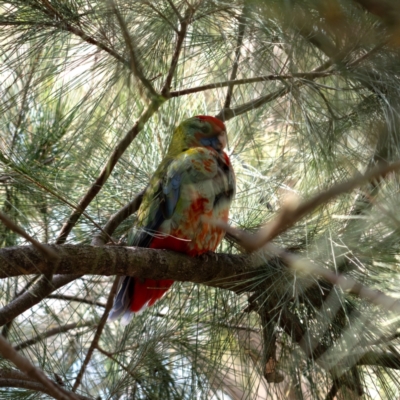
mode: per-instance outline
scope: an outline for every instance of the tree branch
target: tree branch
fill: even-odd
[[[230,79],[231,82],[235,80],[236,79],[239,62],[241,47],[242,47],[243,39],[245,31],[246,23],[246,5],[244,5],[242,12],[238,19],[238,23],[239,25],[237,42],[236,47],[234,63],[233,64]],[[231,99],[232,97],[234,84],[230,83],[228,86],[228,88],[223,109],[226,109],[230,108]]]
[[[67,222],[63,225],[56,242],[57,244],[61,244],[65,242],[67,237],[83,212],[100,191],[110,175],[118,161],[123,154],[142,129],[144,125],[161,106],[165,100],[164,100],[159,97],[153,100],[134,125],[131,130],[129,130],[123,139],[119,142],[96,180],[92,185],[84,196],[80,201],[76,209],[71,214]]]
[[[37,241],[28,234],[20,227],[11,220],[8,216],[1,212],[0,213],[0,221],[8,228],[21,236],[27,240],[41,252],[43,256],[55,262],[59,259],[59,255],[47,246]]]
[[[237,242],[246,250],[251,252],[257,250],[293,226],[304,217],[312,212],[318,207],[330,201],[341,194],[349,192],[361,185],[375,179],[385,176],[390,173],[400,169],[400,160],[391,164],[385,165],[371,170],[363,175],[359,175],[347,181],[338,184],[325,191],[319,193],[298,205],[291,204],[282,208],[275,218],[256,233],[252,234],[246,232],[232,227],[222,222],[215,222],[215,225],[222,228],[231,235],[236,238]]]
[[[92,300],[86,298],[82,298],[74,296],[59,294],[52,294],[47,296],[48,299],[55,299],[67,301],[71,301],[93,305],[98,306],[104,308],[106,307],[106,304],[98,301]]]
[[[78,399],[78,397],[73,393],[68,392],[58,386],[53,382],[47,378],[45,374],[39,369],[34,366],[28,359],[24,357],[20,354],[0,335],[0,352],[3,357],[9,360],[19,368],[23,372],[29,377],[40,383],[45,386],[49,394],[56,399],[65,400]]]
[[[32,338],[18,344],[13,347],[17,352],[26,348],[44,340],[45,339],[58,334],[67,332],[73,329],[78,328],[98,325],[92,321],[88,322],[83,322],[73,323],[65,325],[50,329]]]
[[[38,283],[30,290],[27,291],[2,308],[0,310],[0,326],[4,325],[36,304],[37,304],[53,291],[67,284],[80,277],[81,275],[76,274],[74,275],[57,275],[50,281],[44,276],[42,276]],[[44,273],[52,270],[53,266],[49,261],[45,260],[41,257],[40,253],[36,253],[36,260],[37,264],[35,265],[31,274],[34,274],[39,272],[41,265],[46,264],[48,269]],[[30,264],[29,260],[25,260]]]
[[[181,20],[182,22],[183,18],[181,15],[173,2],[173,0],[167,0],[167,1],[178,18],[180,22]]]
[[[235,255],[221,254],[206,261],[170,251],[131,247],[113,246],[98,247],[66,245],[62,246],[52,245],[61,256],[59,272],[67,275],[57,276],[58,280],[62,282],[59,287],[77,278],[76,273],[109,276],[113,275],[122,276],[127,275],[160,280],[165,279],[172,279],[176,281],[186,281],[231,290],[237,293],[250,292],[257,290],[266,290],[275,283],[265,278],[266,269],[271,268],[275,270],[287,266],[303,270],[308,273],[322,276],[324,280],[340,287],[374,304],[395,312],[400,312],[400,305],[399,301],[379,291],[373,290],[359,283],[352,278],[337,274],[327,269],[318,267],[294,255],[275,249],[272,245],[268,246],[268,254]],[[48,261],[43,260],[37,250],[31,246],[0,248],[0,256],[4,261],[4,266],[0,272],[0,278],[29,274],[39,269],[44,274],[51,266]],[[28,292],[0,310],[0,325],[8,322],[9,314],[14,315],[15,311],[14,303],[24,296],[30,296],[31,305],[38,303],[43,297],[37,298]],[[29,308],[29,303],[25,303],[25,309]]]
[[[74,211],[79,212],[79,208],[47,186],[28,175],[17,166],[13,162],[8,159],[0,151],[0,161],[1,161],[30,182],[34,184],[41,189],[42,189],[61,201],[73,209]],[[91,223],[101,231],[102,231],[101,225],[98,225],[94,219],[90,217],[84,210],[81,214],[85,216]],[[112,241],[111,237],[108,238]]]
[[[129,33],[125,22],[121,14],[116,6],[114,1],[110,0],[112,8],[116,16],[122,32],[124,39],[126,45],[129,51],[130,56],[130,60],[129,64],[131,70],[135,76],[143,85],[147,90],[149,99],[151,100],[159,96],[151,83],[144,75],[137,56],[132,39]]]
[[[136,195],[133,200],[132,200],[122,208],[110,217],[106,224],[104,226],[101,232],[94,236],[92,243],[93,246],[102,246],[106,243],[107,239],[111,236],[117,227],[127,218],[138,210],[141,204],[143,197],[145,190]]]
[[[227,121],[242,114],[243,114],[260,107],[278,98],[285,96],[289,92],[291,88],[288,86],[277,90],[264,96],[262,96],[257,99],[250,101],[239,106],[235,108],[222,109],[215,117],[223,121]]]
[[[116,277],[113,284],[109,294],[104,312],[100,320],[92,342],[89,348],[80,370],[76,378],[75,382],[72,389],[74,393],[80,384],[86,369],[87,365],[88,365],[94,351],[96,349],[103,330],[108,318],[109,313],[113,305],[114,298],[117,290],[119,281],[119,277]]]
[[[173,279],[179,281],[189,281],[197,283],[205,283],[210,286],[219,287],[227,287],[239,291],[239,282],[254,277],[257,271],[258,266],[267,264],[264,258],[255,254],[250,256],[219,254],[215,257],[210,257],[207,262],[195,257],[189,257],[183,254],[165,250],[157,250],[137,247],[113,246],[96,247],[85,245],[68,245],[50,245],[61,257],[58,271],[65,275],[59,275],[55,278],[64,278],[67,283],[77,278],[77,273],[110,276],[114,275],[121,276],[126,275],[144,277],[154,279]],[[2,262],[2,267],[0,271],[0,278],[38,273],[45,273],[51,266],[50,262],[43,259],[38,251],[31,246],[0,248],[0,258]],[[63,285],[54,284],[53,290]],[[2,319],[0,309],[0,324]]]
[[[387,352],[379,352],[369,351],[361,355],[350,356],[342,361],[350,363],[355,361],[353,360],[356,359],[356,364],[361,365],[380,366],[400,370],[400,361],[399,357]]]
[[[105,350],[99,346],[97,346],[97,350],[109,358],[119,366],[133,378],[136,379],[135,375],[132,372],[132,371],[123,364],[120,362],[118,360],[113,354]]]
[[[24,389],[41,392],[47,394],[51,396],[51,392],[48,387],[42,384],[20,372],[15,370],[0,370],[0,387],[19,388]],[[80,400],[93,400],[85,396],[75,394],[75,397]],[[73,393],[69,392],[68,393],[65,389],[61,389],[65,392],[71,395],[74,395]]]
[[[88,35],[80,29],[72,25],[64,19],[62,15],[55,10],[47,0],[44,0],[43,2],[46,8],[45,14],[51,18],[55,18],[59,21],[58,25],[53,22],[50,23],[50,26],[69,32],[79,37],[86,42],[95,46],[105,51],[117,60],[130,68],[129,62],[125,59],[113,49],[98,41],[92,37]],[[44,9],[39,9],[42,11]]]
[[[172,56],[170,67],[161,92],[164,97],[169,97],[169,94],[173,77],[175,73],[178,63],[183,44],[186,35],[189,22],[192,16],[192,12],[190,8],[186,12],[184,19],[179,16],[180,24],[180,28],[176,36],[176,43],[174,52]]]
[[[193,88],[183,89],[178,90],[170,92],[170,97],[177,97],[203,91],[231,86],[262,82],[279,80],[280,81],[287,80],[291,80],[296,78],[303,79],[309,79],[311,80],[317,78],[330,76],[338,72],[333,70],[328,71],[322,71],[295,73],[288,75],[281,75],[273,74],[261,76],[257,77],[223,81],[199,86]]]

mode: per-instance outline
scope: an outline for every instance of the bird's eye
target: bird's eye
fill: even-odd
[[[209,124],[203,122],[199,127],[202,132],[206,134],[211,133],[211,128]]]

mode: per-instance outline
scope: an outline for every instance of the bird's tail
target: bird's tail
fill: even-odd
[[[135,313],[139,314],[148,307],[153,305],[157,300],[161,299],[171,286],[174,280],[161,280],[145,279],[125,276],[120,278],[118,292],[115,298],[113,307],[109,315],[108,319],[112,321],[117,319],[122,315],[121,323],[127,325],[130,321]]]

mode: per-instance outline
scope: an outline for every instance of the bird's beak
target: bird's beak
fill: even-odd
[[[218,150],[223,150],[227,145],[227,135],[226,131],[221,131],[218,136],[218,140],[220,144],[220,149]]]

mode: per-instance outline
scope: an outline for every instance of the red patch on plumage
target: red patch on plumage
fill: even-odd
[[[205,223],[199,225],[200,216],[209,214],[213,211],[206,212],[206,206],[209,201],[207,198],[197,198],[192,203],[188,211],[186,223],[180,228],[173,230],[170,235],[160,235],[153,238],[149,247],[155,249],[161,249],[170,250],[186,254],[193,257],[200,255],[209,251],[214,251],[224,236],[224,232],[220,229],[215,227],[211,227]],[[173,280],[166,279],[162,280],[144,279],[135,279],[134,295],[130,307],[131,312],[138,312],[147,306],[151,306],[167,292],[173,283]],[[192,230],[196,226],[196,237],[192,240],[185,239],[185,232]],[[223,210],[221,216],[224,221],[228,221],[228,215],[229,209]]]
[[[207,160],[203,160],[203,165],[206,171],[211,172],[212,170],[212,168],[211,168],[214,162],[214,161],[209,159]]]
[[[230,164],[230,160],[228,155],[224,152],[222,152],[223,157],[226,164],[227,165],[229,166]]]
[[[224,122],[219,119],[211,116],[201,115],[197,115],[199,116],[195,116],[195,118],[212,123],[214,125],[218,126],[221,130],[226,131],[226,128]]]
[[[189,210],[189,215],[195,217],[193,218],[197,218],[204,213],[205,213],[205,204],[209,202],[209,200],[205,198],[198,198],[191,203],[190,212]]]
[[[149,248],[158,249],[170,250],[183,253],[187,253],[188,249],[188,240],[183,240],[178,238],[174,236],[162,236],[158,237],[155,237],[152,241]]]

